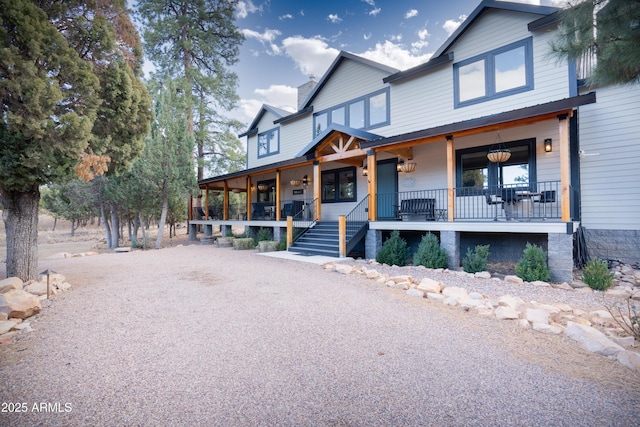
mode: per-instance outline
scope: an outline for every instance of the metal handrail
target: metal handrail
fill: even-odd
[[[360,231],[362,227],[368,223],[368,206],[369,196],[367,195],[364,199],[359,202],[354,209],[346,215],[346,236],[347,242],[355,235]]]
[[[304,209],[293,216],[293,243],[308,230],[314,226],[316,222],[315,219],[315,215],[318,199],[316,198],[311,201],[310,203],[305,200]]]

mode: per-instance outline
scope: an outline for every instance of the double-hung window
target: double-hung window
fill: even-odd
[[[454,104],[457,108],[534,89],[533,73],[533,57],[532,38],[528,38],[460,62],[453,65],[454,79]]]
[[[275,128],[270,130],[263,133],[258,134],[258,158],[274,155],[279,153],[279,128]]]
[[[389,88],[385,88],[362,97],[357,98],[314,114],[314,120],[313,127],[315,136],[319,135],[331,124],[345,125],[352,128],[359,129],[370,129],[387,125],[390,123],[389,93]]]
[[[356,187],[356,170],[354,166],[346,168],[331,170],[322,172],[321,180],[322,202],[351,202],[357,200]]]

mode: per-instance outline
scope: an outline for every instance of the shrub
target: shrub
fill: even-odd
[[[538,246],[527,243],[527,244],[523,252],[523,256],[518,263],[515,268],[516,275],[524,280],[529,282],[536,281],[548,281],[550,278],[550,271],[547,265],[547,259],[546,252]]]
[[[246,250],[255,248],[256,244],[254,239],[249,237],[244,237],[246,238],[235,238],[234,241],[233,247],[237,250]]]
[[[277,247],[278,252],[279,251],[283,251],[287,250],[287,238],[285,233],[284,235],[282,235]]]
[[[631,295],[623,302],[617,301],[606,306],[607,309],[619,326],[628,334],[634,337],[636,341],[640,341],[640,305],[633,299],[635,295]]]
[[[607,263],[605,261],[594,258],[589,261],[583,270],[583,281],[591,288],[595,290],[605,290],[613,284],[614,272],[609,271]]]
[[[462,261],[463,268],[465,272],[470,273],[474,273],[484,271],[486,271],[487,267],[487,263],[490,252],[489,251],[490,245],[477,245],[472,252],[471,248],[467,249],[466,257]]]
[[[429,232],[423,236],[423,237],[414,256],[413,261],[413,265],[421,265],[430,268],[446,268],[448,263],[446,251],[440,247],[437,237]]]
[[[257,240],[258,242],[263,241],[269,241],[273,240],[272,235],[271,229],[261,227],[258,232],[257,236]]]
[[[378,253],[376,257],[377,262],[390,265],[405,266],[408,255],[408,249],[406,241],[401,238],[398,230],[394,230],[389,238],[384,243],[381,249]]]

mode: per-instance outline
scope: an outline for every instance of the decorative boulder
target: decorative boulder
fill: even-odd
[[[39,299],[35,296],[22,290],[13,290],[3,294],[3,296],[5,305],[9,307],[9,311],[8,318],[14,318],[25,319],[40,312],[41,306]]]
[[[3,293],[7,292],[11,290],[19,290],[23,289],[23,282],[20,278],[16,277],[9,277],[9,278],[2,280],[0,280],[0,293]]]

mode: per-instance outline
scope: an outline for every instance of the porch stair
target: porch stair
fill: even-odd
[[[339,257],[339,227],[337,221],[319,221],[295,241],[289,249],[289,251],[309,255],[320,255],[334,257]],[[362,222],[356,227],[350,227],[354,232],[347,231],[347,252],[349,252],[355,245],[366,233],[368,222]]]

